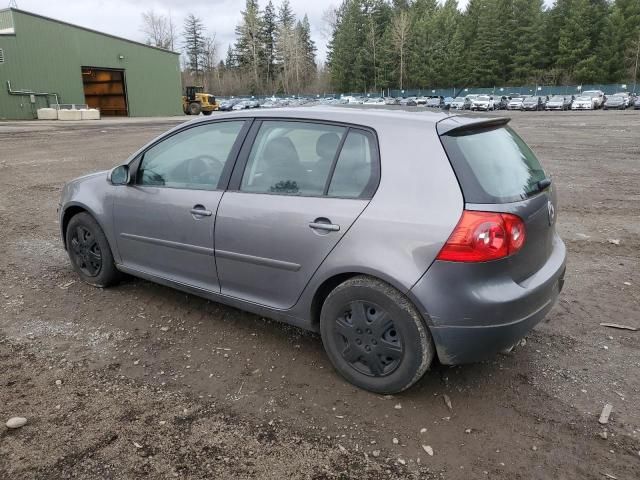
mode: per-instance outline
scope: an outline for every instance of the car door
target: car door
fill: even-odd
[[[294,305],[313,274],[367,205],[377,186],[379,175],[379,158],[374,134],[368,130],[314,122],[265,120],[254,125],[234,170],[230,185],[220,204],[216,221],[215,242],[216,262],[223,294],[279,309],[287,309]]]
[[[173,134],[150,147],[133,163],[134,177],[131,184],[117,188],[114,198],[114,224],[121,263],[127,268],[207,290],[219,292],[219,284],[216,272],[214,254],[214,230],[215,214],[247,128],[245,120],[207,122],[190,126]]]

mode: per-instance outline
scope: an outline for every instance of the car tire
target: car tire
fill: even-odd
[[[72,266],[84,282],[99,288],[103,288],[117,284],[122,275],[116,268],[110,247],[102,229],[90,214],[84,212],[77,214],[71,218],[68,224],[65,235],[67,250]]]
[[[321,311],[320,330],[325,350],[335,369],[349,382],[368,391],[386,394],[397,393],[407,389],[420,379],[428,369],[435,355],[435,349],[431,335],[419,312],[406,296],[381,280],[366,276],[356,276],[337,286],[326,298]]]
[[[212,114],[212,111],[202,111],[202,114],[206,116],[208,116]]]

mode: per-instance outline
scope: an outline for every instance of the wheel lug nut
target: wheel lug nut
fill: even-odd
[[[372,348],[368,345],[367,346],[366,344],[365,349],[368,353],[371,349]]]
[[[360,339],[356,339],[356,344],[361,345],[362,341]]]
[[[356,331],[358,334],[362,334],[362,330],[361,329],[357,329]]]
[[[372,330],[371,329],[367,329],[366,332],[366,333],[370,335],[372,334]]]
[[[373,339],[371,343],[374,345],[377,345],[377,341],[374,339],[374,341]]]

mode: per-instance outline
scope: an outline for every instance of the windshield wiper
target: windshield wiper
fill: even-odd
[[[552,179],[547,177],[537,182],[538,191],[541,191],[549,187],[552,183]]]

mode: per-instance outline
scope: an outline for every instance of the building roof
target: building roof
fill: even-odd
[[[10,11],[34,17],[66,26],[79,29],[96,34],[108,37],[133,44],[144,47],[153,49],[172,54],[178,55],[181,53],[173,51],[150,45],[140,42],[103,32],[98,31],[74,24],[24,10],[13,8],[0,9],[0,12]]]

